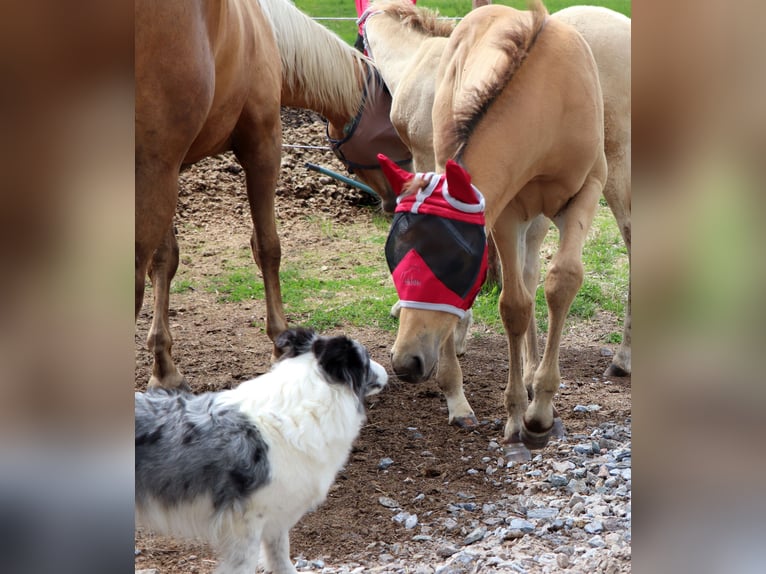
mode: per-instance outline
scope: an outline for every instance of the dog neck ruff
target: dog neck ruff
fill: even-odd
[[[461,166],[450,160],[447,164],[445,174],[412,174],[400,168],[381,153],[378,157],[384,173],[398,197],[396,210],[385,248],[386,257],[402,307],[442,311],[454,314],[462,318],[473,303],[486,277],[487,271],[487,245],[485,229],[484,198],[477,188],[470,183],[470,176]],[[401,195],[402,189],[418,175],[426,184],[415,193]]]

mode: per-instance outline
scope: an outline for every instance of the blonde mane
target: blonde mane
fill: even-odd
[[[425,8],[418,8],[409,0],[377,0],[370,3],[369,8],[370,12],[382,12],[400,21],[403,26],[427,36],[444,37],[449,37],[455,26],[455,22],[448,20],[440,20],[439,10],[432,10]]]
[[[354,116],[359,108],[363,88],[358,78],[364,77],[364,62],[368,61],[366,57],[344,42],[340,38],[299,10],[289,0],[258,0],[275,33],[282,64],[283,89],[317,105],[302,105],[310,109],[331,108],[348,116]],[[236,0],[242,2],[256,2],[256,0]]]

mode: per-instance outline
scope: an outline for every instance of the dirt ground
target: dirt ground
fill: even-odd
[[[388,388],[369,403],[368,420],[346,465],[321,508],[305,516],[291,532],[291,557],[324,560],[328,566],[365,558],[373,563],[384,547],[398,543],[407,545],[413,534],[391,520],[391,512],[377,502],[382,495],[404,502],[426,495],[413,505],[418,514],[436,525],[460,492],[476,496],[471,500],[479,505],[496,499],[504,493],[522,492],[524,477],[520,472],[518,485],[495,485],[482,474],[467,474],[487,452],[488,442],[501,439],[504,420],[502,393],[508,372],[505,336],[481,331],[470,339],[469,349],[461,361],[467,397],[483,425],[470,432],[447,426],[447,406],[434,382],[408,384],[392,379]],[[196,288],[171,295],[171,327],[174,338],[173,356],[195,392],[229,388],[268,369],[271,345],[262,327],[265,308],[261,300],[221,304],[215,293]],[[230,154],[201,162],[182,174],[177,221],[181,254],[181,274],[195,285],[206,285],[234,255],[248,249],[251,226],[246,201],[242,170]],[[354,249],[353,240],[329,240],[316,225],[316,217],[331,219],[336,224],[368,222],[375,210],[373,197],[307,170],[302,163],[308,160],[345,174],[340,165],[328,150],[284,148],[277,202],[277,215],[284,259],[310,243],[327,249],[328,261],[335,252]],[[624,421],[631,413],[630,379],[605,379],[602,375],[614,346],[603,342],[607,333],[621,330],[615,317],[603,313],[591,321],[568,328],[561,351],[562,388],[555,401],[569,433],[584,433],[606,421]],[[138,532],[136,538],[136,569],[157,568],[161,574],[208,573],[216,566],[210,548]],[[314,113],[284,110],[284,144],[325,147],[323,124]],[[144,345],[150,319],[151,292],[148,288],[135,333],[136,390],[144,390],[151,371],[151,358]],[[367,345],[373,357],[385,366],[395,335],[372,328],[347,328],[342,331]],[[600,404],[600,410],[574,413],[574,405]],[[378,468],[379,461],[386,456],[395,462],[385,471]],[[447,535],[434,527],[433,535]]]

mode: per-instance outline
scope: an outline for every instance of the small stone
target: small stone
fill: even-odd
[[[548,479],[549,483],[553,486],[558,487],[564,486],[568,484],[568,477],[558,474],[553,474]]]
[[[575,468],[575,464],[570,461],[553,461],[552,464],[554,470],[558,473],[564,473]]]
[[[511,540],[515,539],[522,538],[526,533],[518,529],[511,528],[509,529],[504,529],[504,532],[502,534],[502,538],[505,540]]]
[[[444,527],[449,531],[456,529],[458,526],[458,522],[452,518],[448,518],[444,520]]]
[[[394,462],[391,458],[386,457],[381,459],[380,460],[378,464],[378,468],[382,470],[388,469]]]
[[[311,567],[321,569],[325,567],[325,563],[323,560],[319,559],[311,561]]]
[[[451,546],[442,546],[435,551],[437,555],[442,558],[447,558],[453,555],[459,551],[459,549],[455,547]]]
[[[394,508],[399,508],[399,503],[391,498],[382,496],[378,500],[379,504],[387,508],[396,509]]]
[[[529,509],[527,512],[527,519],[531,520],[535,520],[540,519],[546,520],[554,518],[558,515],[558,509],[552,508],[537,508],[533,509]]]
[[[413,502],[417,502],[421,501],[425,499],[425,495],[423,493],[419,493],[413,500]]]
[[[156,569],[152,568],[153,569],[149,569],[135,570],[135,574],[157,574],[160,572]]]
[[[590,534],[595,534],[603,531],[604,529],[603,523],[599,521],[594,521],[585,525],[584,530]]]
[[[565,554],[561,553],[563,554],[557,554],[556,556],[556,560],[558,567],[563,569],[568,568],[568,567],[570,563],[569,557]]]
[[[588,540],[589,545],[594,548],[602,548],[606,545],[602,537],[598,535],[597,535]]]
[[[407,518],[404,523],[406,529],[413,529],[418,523],[418,516],[415,514],[413,514],[408,517]]]
[[[479,474],[479,471],[475,469],[471,468],[466,471],[467,474],[471,475],[475,475]]]
[[[400,524],[404,523],[411,515],[408,512],[402,511],[392,517],[392,520]]]
[[[474,543],[482,539],[487,532],[486,528],[482,527],[478,527],[471,532],[463,541],[463,545],[469,545]]]
[[[526,520],[517,518],[512,518],[509,524],[511,529],[517,529],[525,533],[533,532],[535,528],[534,524]]]
[[[433,537],[429,535],[419,534],[412,537],[412,540],[416,542],[420,542],[429,541],[433,540]]]

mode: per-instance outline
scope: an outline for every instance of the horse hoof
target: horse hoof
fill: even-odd
[[[531,453],[523,443],[519,442],[504,444],[504,456],[507,461],[520,462],[525,462],[531,460]]]
[[[561,418],[557,417],[554,419],[554,423],[550,433],[552,437],[561,438],[567,435]]]
[[[462,429],[473,429],[479,426],[479,422],[474,413],[466,416],[458,417],[453,418],[450,424]]]
[[[609,377],[625,377],[630,376],[630,372],[627,371],[613,363],[611,363],[604,373],[604,376]]]
[[[551,433],[553,427],[543,432],[535,432],[531,431],[524,425],[521,431],[521,439],[525,446],[531,450],[538,450],[544,448],[548,443]],[[553,426],[555,427],[555,422]]]

